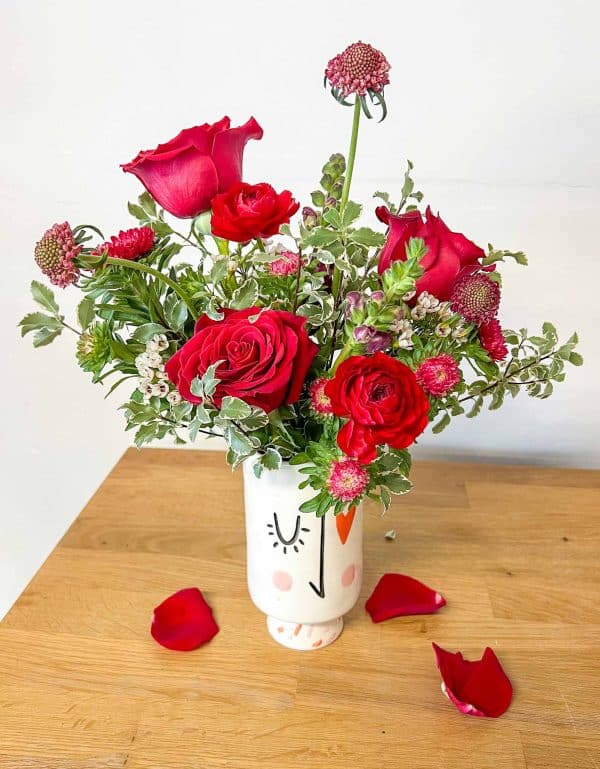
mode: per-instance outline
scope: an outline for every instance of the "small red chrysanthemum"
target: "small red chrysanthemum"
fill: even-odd
[[[284,251],[280,253],[280,257],[268,265],[269,272],[274,276],[283,277],[295,274],[298,271],[300,260],[299,254],[291,251]]]
[[[107,253],[109,257],[123,259],[133,261],[148,253],[152,249],[156,237],[154,231],[148,226],[138,227],[119,232],[118,236],[112,236],[110,240],[104,243],[96,249],[96,254],[102,254]]]
[[[34,252],[34,259],[42,271],[50,280],[53,284],[63,288],[75,282],[79,274],[78,268],[74,265],[73,261],[81,251],[81,246],[77,244],[72,230],[68,222],[60,224],[55,224],[43,234],[42,238],[37,242]]]
[[[451,301],[452,309],[460,314],[470,322],[478,324],[486,322],[495,317],[500,303],[500,289],[497,283],[481,272],[460,277],[452,290]]]
[[[317,414],[323,416],[328,416],[332,414],[333,410],[330,398],[326,394],[324,390],[325,386],[329,380],[324,377],[320,377],[312,382],[309,388],[310,403],[313,411]]]
[[[480,340],[482,347],[486,350],[493,361],[500,361],[505,359],[508,353],[508,349],[499,321],[495,318],[487,322],[481,324],[478,330]]]
[[[388,83],[390,66],[383,53],[367,44],[360,41],[349,46],[342,52],[329,61],[324,74],[333,87],[342,90],[344,97],[353,93],[364,96],[367,91],[381,92]]]
[[[450,392],[461,379],[461,374],[457,361],[450,355],[446,353],[427,359],[420,364],[415,373],[417,381],[421,386],[425,392],[435,397],[444,397]]]
[[[333,461],[330,468],[330,473],[326,482],[327,488],[332,497],[346,502],[350,502],[363,493],[368,483],[368,473],[357,460],[350,458],[343,458],[345,459]]]

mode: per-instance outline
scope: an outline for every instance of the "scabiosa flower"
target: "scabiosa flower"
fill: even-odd
[[[329,380],[325,377],[319,377],[310,384],[309,389],[310,406],[312,411],[317,415],[323,417],[328,417],[333,413],[332,406],[330,399],[326,394],[324,390],[326,384]]]
[[[443,397],[447,395],[461,379],[460,369],[456,360],[450,355],[446,353],[427,359],[420,364],[415,373],[418,382],[425,392],[435,397]]]
[[[134,261],[148,253],[152,248],[155,242],[155,232],[148,226],[138,227],[119,232],[118,236],[112,236],[110,240],[99,246],[94,252],[99,255],[107,253],[109,257]]]
[[[342,53],[337,55],[329,61],[325,71],[325,76],[334,89],[338,90],[344,98],[353,93],[363,97],[369,91],[380,93],[389,82],[389,74],[390,66],[383,53],[368,44],[359,41],[347,47]]]
[[[347,502],[351,502],[359,496],[363,494],[367,486],[369,478],[368,473],[357,460],[350,458],[346,458],[339,460],[335,460],[331,463],[329,475],[326,482],[327,489],[333,498]]]
[[[44,233],[41,239],[35,244],[34,257],[36,263],[53,284],[63,288],[75,282],[79,275],[79,270],[73,260],[79,255],[82,247],[77,243],[73,232],[69,224],[65,222],[60,224],[56,223]]]
[[[296,274],[299,268],[301,260],[300,255],[294,251],[281,251],[278,259],[268,264],[268,270],[273,276],[283,277]]]
[[[487,322],[481,324],[478,331],[481,345],[486,350],[493,361],[500,361],[506,358],[508,350],[502,330],[499,321],[495,318]]]
[[[451,297],[451,307],[468,321],[477,324],[491,320],[497,313],[500,301],[500,289],[497,283],[482,273],[474,273],[458,279],[453,289]]]

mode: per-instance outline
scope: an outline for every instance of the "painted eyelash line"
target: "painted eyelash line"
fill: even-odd
[[[287,539],[283,535],[280,528],[277,513],[273,513],[273,517],[274,523],[267,524],[268,532],[269,536],[273,536],[277,538],[273,543],[273,548],[277,548],[281,544],[283,547],[283,553],[287,554],[289,547],[293,547],[294,551],[298,554],[299,550],[297,543],[304,546],[305,542],[300,536],[301,532],[310,532],[309,528],[300,526],[301,516],[297,516],[295,528],[294,532],[291,538]]]

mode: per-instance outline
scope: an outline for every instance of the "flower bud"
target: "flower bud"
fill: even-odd
[[[302,216],[304,225],[307,229],[311,229],[316,225],[318,220],[318,216],[316,212],[313,208],[307,206],[302,209]]]

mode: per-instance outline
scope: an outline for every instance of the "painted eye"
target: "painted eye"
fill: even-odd
[[[301,527],[301,517],[299,514],[296,518],[295,527],[292,536],[288,538],[284,536],[281,530],[278,518],[277,513],[273,513],[273,523],[267,524],[268,532],[269,536],[273,536],[275,539],[273,542],[273,547],[276,548],[281,544],[283,547],[283,553],[287,554],[289,548],[293,547],[295,552],[299,552],[299,546],[306,545],[302,538],[302,533],[311,531],[305,527]]]

